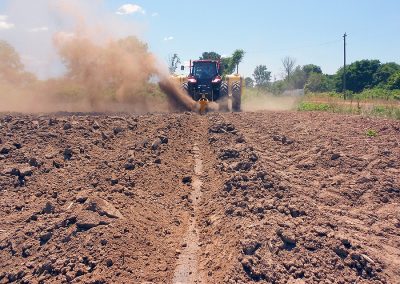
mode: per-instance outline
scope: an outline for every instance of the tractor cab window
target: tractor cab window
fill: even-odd
[[[216,63],[212,62],[196,62],[198,63],[194,63],[192,74],[197,78],[200,79],[212,79],[216,76],[218,72],[217,71]]]

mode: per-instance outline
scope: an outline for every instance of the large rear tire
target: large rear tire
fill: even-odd
[[[226,82],[222,82],[220,88],[220,95],[218,101],[219,107],[219,111],[224,112],[229,112],[228,95],[228,85]]]
[[[232,111],[235,112],[240,112],[241,110],[241,83],[239,80],[238,82],[234,82],[232,85]]]

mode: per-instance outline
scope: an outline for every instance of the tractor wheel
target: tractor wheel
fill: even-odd
[[[219,110],[222,112],[227,112],[229,111],[228,98],[228,85],[226,82],[222,82],[220,88],[220,94],[218,102],[219,104]]]
[[[241,82],[234,82],[232,85],[232,111],[235,112],[240,112],[241,110]]]

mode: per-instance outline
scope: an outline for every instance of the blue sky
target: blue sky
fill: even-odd
[[[162,60],[166,60],[169,54],[177,53],[183,61],[198,58],[203,51],[214,51],[227,56],[240,47],[247,52],[239,71],[246,76],[251,75],[256,65],[264,63],[278,80],[282,73],[281,59],[286,56],[294,57],[298,65],[313,63],[321,66],[324,72],[332,74],[343,64],[343,49],[342,36],[346,31],[348,35],[348,62],[363,59],[378,59],[384,62],[396,61],[400,64],[400,0],[336,0],[332,1],[312,0],[286,0],[272,1],[264,0],[232,1],[224,0],[216,1],[140,0],[136,1],[116,0],[69,0],[82,6],[84,18],[90,18],[90,24],[105,24],[115,20],[115,36],[135,34],[148,43],[151,50]],[[52,33],[70,28],[58,17],[54,17],[53,10],[48,7],[63,0],[0,0],[0,39],[7,39],[23,56],[24,61],[31,70],[38,68],[42,78],[57,73],[60,68],[55,55],[50,46]],[[117,10],[127,4],[126,9]],[[50,57],[51,62],[43,65]]]

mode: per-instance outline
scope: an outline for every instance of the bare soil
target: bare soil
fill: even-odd
[[[400,283],[400,121],[321,113],[263,112],[228,114],[213,113],[202,116],[190,113],[141,115],[88,113],[63,113],[38,115],[0,114],[0,283],[315,283]],[[377,137],[367,137],[367,130],[376,130]]]

